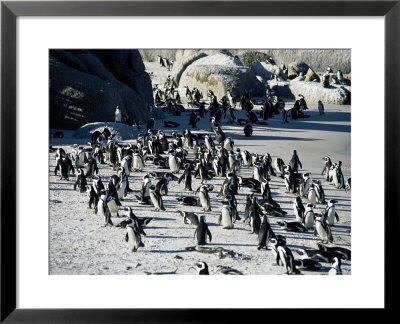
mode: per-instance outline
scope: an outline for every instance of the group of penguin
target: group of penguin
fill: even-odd
[[[171,181],[184,182],[184,191],[193,192],[192,177],[200,178],[200,185],[196,190],[196,196],[183,196],[175,198],[182,205],[199,206],[204,213],[211,211],[211,205],[209,193],[215,189],[211,182],[214,177],[225,178],[217,196],[222,198],[221,211],[217,222],[225,229],[233,229],[237,221],[242,220],[258,238],[258,249],[272,250],[275,256],[276,264],[284,267],[287,274],[300,273],[299,269],[316,270],[321,268],[320,262],[329,262],[332,266],[328,274],[341,274],[341,260],[350,260],[350,251],[340,247],[329,247],[324,244],[333,242],[331,227],[339,218],[335,209],[336,199],[326,200],[320,180],[312,180],[309,173],[298,173],[302,165],[296,150],[287,166],[280,157],[276,159],[273,168],[270,154],[261,155],[234,147],[234,139],[226,136],[220,125],[222,119],[239,123],[233,112],[235,103],[230,91],[220,105],[211,90],[207,93],[211,103],[208,109],[191,109],[189,124],[195,127],[194,114],[198,120],[209,113],[212,133],[192,133],[188,128],[181,135],[174,131],[170,135],[166,135],[163,129],[154,129],[154,119],[148,120],[146,133],[137,135],[136,144],[118,143],[107,128],[93,133],[90,142],[85,146],[73,145],[71,153],[67,153],[61,148],[56,149],[56,165],[54,173],[60,175],[60,180],[69,180],[69,176],[76,173],[75,190],[88,195],[88,207],[94,210],[104,221],[105,226],[113,226],[112,218],[120,216],[119,211],[126,196],[133,191],[129,186],[129,177],[132,172],[143,171],[146,165],[152,164],[155,169],[143,176],[140,194],[135,196],[139,204],[153,206],[155,211],[164,211],[163,196],[168,195],[168,186]],[[301,259],[295,259],[283,235],[276,235],[272,229],[268,216],[284,218],[287,214],[273,198],[269,183],[272,176],[281,177],[287,193],[294,194],[293,211],[296,218],[295,222],[280,221],[276,223],[285,231],[296,232],[305,232],[314,228],[314,233],[322,239],[316,250],[298,250]],[[116,226],[126,229],[125,238],[131,251],[135,252],[144,245],[141,237],[146,235],[143,229],[153,218],[138,217],[134,214],[131,207],[126,207],[127,216]],[[180,212],[184,223],[196,226],[194,233],[198,246],[204,245],[213,238],[204,215],[198,217],[194,212]],[[322,173],[326,173],[326,180],[338,189],[350,190],[350,179],[345,183],[341,168],[342,162],[333,163],[326,155]],[[251,193],[247,195],[244,216],[239,216],[236,196],[245,186]],[[116,174],[112,175],[107,183],[103,184],[98,165],[107,163]],[[242,108],[252,113],[251,91],[246,91],[241,98]],[[194,92],[188,91],[192,106],[203,105],[195,88]],[[208,274],[208,264],[199,261],[196,265],[199,274]],[[240,175],[241,168],[253,168],[253,177],[247,178]],[[327,204],[324,212],[318,213],[313,210],[317,204]],[[305,207],[302,202],[304,198],[307,202]],[[190,150],[193,158],[188,159]],[[184,171],[178,178],[179,171]],[[90,178],[93,184],[87,183]]]

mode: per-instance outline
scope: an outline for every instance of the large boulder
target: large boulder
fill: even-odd
[[[117,141],[136,139],[140,131],[136,128],[129,126],[125,124],[112,122],[96,122],[94,123],[89,123],[82,126],[75,131],[73,135],[76,138],[80,138],[90,140],[91,138],[91,134],[97,131],[103,132],[104,129],[107,128]]]
[[[301,72],[304,76],[306,74],[309,68],[309,67],[306,63],[302,62],[293,62],[288,65],[288,79],[292,79],[291,80],[299,76]]]
[[[180,82],[180,87],[187,86],[190,88],[197,87],[205,96],[208,90],[212,90],[217,97],[220,98],[226,95],[227,90],[231,90],[235,95],[239,95],[243,93],[245,89],[251,89],[255,97],[264,95],[265,91],[265,86],[257,79],[255,74],[248,67],[244,67],[238,57],[234,57],[230,55],[220,53],[199,59],[192,63],[182,74]]]
[[[153,102],[151,79],[146,71],[138,50],[51,50],[49,59],[50,69],[50,128],[75,129],[89,122],[105,122],[114,120],[115,108],[118,104],[124,114],[129,114],[132,120],[140,123],[148,120],[149,114],[146,105]]]
[[[305,81],[310,81],[319,82],[321,81],[320,78],[317,73],[314,72],[312,68],[309,68],[305,76]]]
[[[293,97],[297,97],[298,94],[302,94],[305,98],[308,103],[316,104],[320,100],[325,104],[331,104],[342,105],[351,103],[351,87],[342,86],[338,85],[331,85],[325,89],[320,83],[314,82],[309,82],[305,81],[301,82],[295,81],[291,81],[288,87],[292,93]]]
[[[268,80],[274,75],[278,76],[282,76],[282,70],[276,65],[264,62],[256,62],[251,66],[251,70],[257,75],[262,77],[263,79]]]

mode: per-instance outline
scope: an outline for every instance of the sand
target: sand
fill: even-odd
[[[247,275],[264,274],[285,274],[282,266],[274,266],[274,257],[272,251],[257,250],[258,239],[242,221],[237,221],[233,230],[223,229],[217,222],[221,207],[220,198],[216,197],[224,178],[214,178],[211,183],[216,187],[210,194],[212,212],[202,212],[200,207],[180,206],[175,197],[196,194],[183,191],[184,183],[170,182],[168,196],[163,197],[166,212],[154,212],[152,206],[140,205],[133,194],[139,194],[143,176],[156,168],[151,164],[147,164],[143,172],[132,172],[129,177],[130,185],[135,192],[128,195],[121,205],[131,207],[137,216],[155,218],[145,229],[147,236],[141,236],[145,246],[135,253],[130,252],[125,237],[126,230],[116,227],[103,227],[103,219],[88,207],[88,199],[85,193],[78,193],[72,189],[76,178],[71,175],[69,183],[54,175],[55,160],[54,153],[49,153],[50,212],[49,217],[49,273],[55,275],[99,274],[103,275],[144,274],[159,272],[173,272],[177,274],[196,275],[193,265],[200,260],[205,261],[209,266],[211,274],[219,274],[218,265],[233,267]],[[351,249],[351,193],[341,189],[336,189],[327,182],[321,174],[323,163],[322,156],[329,155],[333,162],[342,161],[345,181],[351,176],[351,159],[350,126],[351,106],[325,105],[325,115],[319,116],[316,105],[309,104],[309,120],[289,120],[289,124],[282,124],[279,117],[268,120],[268,126],[254,125],[254,135],[249,138],[244,136],[242,126],[222,124],[222,130],[234,139],[236,147],[261,154],[270,153],[274,161],[279,156],[288,164],[293,150],[297,150],[303,166],[302,172],[311,172],[311,179],[321,179],[327,199],[335,199],[339,201],[336,205],[340,220],[332,229],[334,240],[333,245]],[[197,245],[194,236],[195,226],[185,225],[178,211],[193,211],[199,216],[204,215],[213,237],[209,247],[220,247],[237,253],[232,257],[228,254],[206,254],[184,249]],[[320,239],[310,230],[306,233],[292,233],[281,230],[277,223],[281,218],[269,217],[274,233],[286,236],[288,245],[295,257],[300,256],[294,251],[298,248],[315,249]],[[288,214],[284,220],[294,221],[292,205],[295,195],[285,192],[282,178],[272,177],[270,184],[273,197]],[[50,144],[70,152],[73,144],[83,144],[90,140],[73,138],[73,131],[64,131],[64,139],[50,139]],[[168,135],[174,130],[182,133],[188,126],[189,112],[177,117],[168,114],[165,118],[181,124],[177,129],[165,129]],[[147,63],[147,68],[154,73],[153,83],[163,79],[168,73],[165,69],[161,71],[154,63]],[[242,188],[237,196],[239,215],[243,217],[246,195],[251,191],[247,188]],[[104,184],[114,172],[109,165],[98,165]],[[195,132],[209,132],[209,123],[207,118],[200,121]],[[321,263],[323,267],[319,272],[301,271],[306,275],[327,274],[330,268],[329,263]],[[351,261],[342,261],[343,274],[351,274]],[[250,178],[254,170],[250,168],[242,168],[240,175]],[[156,120],[155,129],[162,128],[162,120]],[[193,179],[193,190],[199,186],[199,179]],[[114,226],[124,219],[112,217]],[[243,111],[236,111],[239,118],[245,117]],[[326,206],[318,205],[315,211],[322,211]],[[290,108],[294,102],[286,102],[286,108]],[[124,141],[134,143],[135,139]],[[120,215],[127,213],[121,209]],[[189,158],[193,157],[189,149]],[[182,99],[185,92],[181,91]]]

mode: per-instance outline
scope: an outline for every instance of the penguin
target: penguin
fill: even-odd
[[[321,215],[317,215],[315,221],[315,225],[314,236],[318,236],[317,235],[321,238],[323,244],[324,243],[331,243],[333,242],[333,238],[330,227],[326,222],[325,218]]]
[[[323,115],[324,113],[324,106],[321,100],[319,100],[318,103],[318,107],[319,115]]]
[[[252,158],[250,153],[246,150],[244,150],[241,152],[242,162],[243,165],[248,167],[251,166],[252,162]]]
[[[196,263],[196,268],[199,276],[200,275],[209,275],[209,271],[207,263],[203,262],[204,261],[200,261]]]
[[[206,243],[207,235],[210,243],[212,240],[212,236],[207,224],[205,222],[205,216],[200,216],[200,220],[194,233],[194,236],[196,236],[198,245],[205,245]]]
[[[254,194],[250,194],[246,196],[246,201],[244,217],[243,222],[246,222],[244,223],[248,224],[250,220],[250,206],[252,205],[252,201]]]
[[[307,230],[301,223],[295,222],[289,222],[284,221],[276,223],[284,230],[294,232],[307,232]]]
[[[205,144],[208,150],[212,152],[214,151],[214,147],[215,147],[214,143],[210,135],[208,134],[206,134],[205,137]]]
[[[93,176],[98,175],[99,171],[97,164],[97,156],[93,155],[93,156],[88,158],[88,161],[85,170],[85,176],[93,178]]]
[[[110,225],[113,226],[113,224],[111,220],[111,213],[108,207],[107,202],[107,194],[105,190],[101,190],[100,193],[100,197],[98,201],[97,208],[97,212],[104,220],[104,226]]]
[[[210,198],[208,192],[209,190],[207,185],[202,185],[199,189],[199,199],[202,206],[202,210],[206,212],[211,211],[210,202]]]
[[[119,216],[119,208],[121,205],[121,203],[119,199],[118,194],[116,189],[112,183],[110,183],[106,185],[106,196],[105,203],[107,204],[108,210],[109,210],[112,217],[114,213],[118,218]]]
[[[68,152],[65,156],[65,158],[63,160],[66,166],[67,170],[67,174],[69,175],[72,174],[70,173],[75,174],[75,170],[73,166],[71,154],[69,153]]]
[[[204,165],[202,165],[201,161],[198,161],[197,165],[196,166],[196,170],[194,176],[194,177],[198,177],[196,176],[199,175],[201,180],[201,184],[204,184],[205,181],[211,180],[211,178],[207,171],[207,170]]]
[[[300,188],[300,195],[302,196],[306,196],[308,193],[311,181],[310,176],[309,178],[310,173],[304,173],[303,175],[302,173],[302,178]]]
[[[193,126],[191,127],[193,128],[197,128],[197,122],[201,121],[200,120],[200,118],[193,110],[192,112],[189,119],[189,125]]]
[[[127,231],[125,237],[126,242],[129,242],[129,248],[131,252],[137,252],[138,248],[140,247],[144,247],[144,243],[142,242],[141,237],[139,226],[137,221],[135,220],[130,224],[126,226]]]
[[[348,192],[346,191],[351,191],[351,178],[348,178],[348,179],[345,185],[345,191]]]
[[[332,165],[332,163],[330,157],[326,156],[322,158],[324,161],[324,167],[321,173],[321,175],[326,174],[326,180],[329,181],[329,171]]]
[[[225,134],[220,126],[215,126],[215,130],[214,130],[216,137],[217,142],[221,145],[222,145],[222,144],[225,140],[226,139],[226,135]]]
[[[289,123],[288,120],[288,111],[283,108],[281,111],[282,123],[284,124]]]
[[[324,191],[322,187],[321,181],[319,180],[313,180],[314,185],[316,192],[317,198],[317,202],[320,204],[326,204],[325,196]]]
[[[249,212],[249,216],[250,220],[251,232],[249,233],[253,233],[258,235],[260,229],[261,223],[260,215],[261,216],[263,216],[263,214],[257,202],[257,198],[255,197],[253,197],[252,204],[250,207]]]
[[[74,190],[79,190],[80,193],[82,193],[86,191],[86,187],[87,183],[86,177],[83,170],[81,169],[77,169],[77,179],[75,183],[74,184]]]
[[[75,153],[75,165],[77,169],[80,168],[84,168],[86,163],[88,162],[87,156],[82,146],[79,146]]]
[[[60,175],[60,180],[64,179],[68,181],[69,181],[69,177],[68,170],[67,166],[62,157],[60,157],[62,156],[58,157],[56,166],[54,170],[54,174],[57,176],[58,171]],[[76,187],[73,188],[76,189]]]
[[[103,184],[100,176],[95,176],[97,177],[93,177],[93,186],[95,193],[96,191],[97,196],[99,196],[101,190],[105,189],[104,184]]]
[[[180,214],[183,218],[184,224],[195,225],[197,226],[199,223],[199,219],[197,215],[195,213],[191,212],[185,212],[179,211]]]
[[[156,191],[156,187],[155,185],[151,185],[149,188],[149,191],[151,202],[155,208],[154,212],[155,211],[161,211],[159,210],[165,211],[165,209],[163,205],[163,202],[162,197],[160,193]]]
[[[179,177],[178,183],[179,185],[183,178],[185,181],[185,186],[184,190],[187,191],[193,191],[192,188],[192,166],[190,163],[186,163],[184,172],[180,178]]]
[[[319,242],[317,243],[319,250],[329,253],[330,253],[344,260],[351,260],[351,250],[341,247],[335,247],[337,246],[332,247],[328,247]]]
[[[115,113],[115,123],[121,123],[122,121],[122,113],[119,107],[120,106],[116,106]]]
[[[227,96],[230,106],[230,108],[235,109],[236,107],[236,102],[234,101],[234,97],[231,91],[229,90],[227,90]]]
[[[305,210],[304,206],[302,203],[301,196],[297,196],[294,201],[293,206],[294,214],[296,218],[296,222],[301,223],[303,223],[304,216]]]
[[[229,137],[224,140],[223,145],[224,149],[228,151],[232,151],[233,150],[234,142],[231,137]]]
[[[92,185],[86,185],[86,190],[87,196],[89,199],[88,208],[91,209],[92,209],[92,205],[94,208],[96,213],[97,207],[97,203],[98,205],[99,198]]]
[[[333,259],[335,255],[332,253],[325,251],[317,249],[308,249],[310,250],[302,249],[297,249],[296,252],[300,255],[303,260],[306,259],[310,259],[319,262],[329,263]]]
[[[176,151],[170,150],[169,153],[169,157],[168,161],[169,163],[169,167],[172,173],[178,173],[180,168],[181,160],[180,158],[176,156]]]
[[[152,184],[150,175],[146,174],[143,178],[141,189],[141,196],[137,198],[139,198],[141,204],[151,204],[149,189]]]
[[[248,137],[252,136],[253,132],[253,128],[252,125],[248,124],[246,125],[245,126],[243,130],[246,137]]]
[[[168,194],[168,185],[171,180],[171,178],[169,174],[167,173],[165,173],[163,177],[157,182],[156,187],[156,191],[159,193],[163,196],[169,195]]]
[[[122,201],[125,196],[126,198],[127,192],[128,182],[128,178],[123,167],[119,167],[117,171],[119,178],[118,185],[116,186],[118,195],[118,198]]]
[[[289,165],[294,173],[297,173],[300,166],[301,169],[302,168],[302,164],[298,157],[296,149],[295,151],[294,149],[292,157],[289,163]]]
[[[277,265],[282,265],[285,269],[287,274],[299,274],[300,272],[296,267],[294,257],[290,249],[285,245],[283,245],[279,244],[277,239],[275,238],[271,238],[270,241],[270,245],[275,256],[276,264]]]
[[[342,275],[341,264],[341,259],[337,257],[334,257],[331,263],[331,268],[328,273],[330,275]]]
[[[289,166],[285,168],[286,170],[284,176],[284,181],[285,187],[288,193],[295,193],[297,192],[295,180],[294,182],[294,178],[295,179],[293,174],[292,174],[290,166]]]
[[[257,180],[252,178],[244,178],[240,176],[238,176],[240,186],[245,186],[249,188],[253,192],[261,193],[261,185],[260,181]]]
[[[339,217],[335,209],[335,203],[339,202],[333,199],[328,200],[328,204],[325,210],[324,217],[326,219],[326,223],[330,226],[334,226],[334,225],[335,217],[337,222],[339,221]]]
[[[132,169],[135,171],[142,171],[144,167],[144,163],[142,155],[138,152],[136,152],[133,154],[133,158]]]
[[[308,203],[306,209],[304,213],[303,223],[306,229],[311,229],[314,227],[314,223],[315,215],[313,209],[313,205],[314,204]]]
[[[281,158],[277,158],[275,161],[275,169],[279,172],[281,177],[283,177],[285,170],[284,165],[285,167],[285,164]]]
[[[307,194],[308,202],[311,204],[315,205],[317,202],[317,194],[315,188],[314,183],[312,183],[309,185],[309,189]]]
[[[269,249],[268,248],[268,244],[271,238],[276,238],[276,236],[272,229],[267,216],[265,215],[264,214],[260,229],[258,233],[258,238],[259,244],[257,248],[259,250],[263,248]]]
[[[197,197],[189,196],[185,196],[183,197],[177,197],[176,199],[181,202],[180,203],[181,205],[194,206],[198,206],[198,199]]]
[[[316,261],[312,259],[296,259],[295,262],[296,267],[310,271],[318,271],[322,268],[321,264]]]
[[[222,222],[223,229],[232,229],[234,226],[232,220],[231,212],[230,203],[229,201],[223,201],[222,203],[222,207],[221,212],[218,219],[218,224],[220,224],[220,226]]]

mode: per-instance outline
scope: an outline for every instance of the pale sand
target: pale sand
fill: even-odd
[[[271,251],[257,250],[258,240],[256,234],[249,234],[251,229],[238,220],[232,230],[224,230],[217,222],[221,207],[220,199],[216,197],[224,178],[213,178],[212,182],[216,188],[210,193],[212,212],[205,213],[200,211],[200,207],[180,206],[175,197],[190,194],[183,191],[184,183],[170,182],[168,196],[163,196],[166,212],[154,212],[152,206],[144,206],[137,203],[134,195],[139,193],[143,175],[155,168],[149,163],[142,172],[133,172],[129,178],[131,188],[135,190],[122,202],[123,206],[131,206],[135,214],[140,217],[155,217],[145,230],[147,236],[142,237],[145,247],[134,253],[130,252],[125,237],[126,230],[115,227],[103,227],[103,219],[88,208],[88,197],[72,190],[75,177],[70,176],[70,181],[61,181],[53,173],[55,165],[54,154],[50,153],[50,200],[58,200],[62,203],[50,203],[49,230],[50,239],[49,274],[145,274],[145,272],[167,272],[174,271],[178,274],[197,274],[192,268],[197,261],[202,260],[208,263],[211,274],[217,274],[217,265],[230,266],[247,274],[281,274],[285,272],[283,267],[273,265],[274,259]],[[289,124],[283,125],[278,116],[268,121],[268,126],[254,126],[254,134],[250,139],[244,136],[242,126],[221,124],[225,134],[233,138],[237,147],[261,154],[270,153],[273,159],[280,157],[288,164],[293,150],[297,150],[304,169],[300,172],[311,172],[311,179],[321,179],[327,200],[333,198],[339,201],[337,208],[340,220],[333,228],[334,245],[351,249],[351,219],[350,215],[351,203],[351,193],[339,190],[328,184],[321,175],[323,165],[322,156],[329,155],[334,163],[340,159],[343,163],[343,171],[346,181],[351,175],[350,126],[350,106],[325,106],[325,115],[319,117],[316,105],[309,105],[310,119],[293,121],[289,118]],[[214,254],[208,254],[186,251],[184,247],[195,246],[196,242],[193,236],[196,227],[184,224],[178,210],[196,212],[197,215],[206,215],[206,219],[213,236],[212,243],[207,246],[220,247],[235,251],[245,257],[234,259],[227,255],[220,259]],[[299,257],[294,249],[301,248],[317,248],[316,243],[321,240],[314,236],[312,230],[302,234],[282,231],[276,223],[280,218],[269,217],[274,233],[286,236],[288,245],[292,250],[295,257]],[[282,178],[272,177],[270,185],[274,198],[288,214],[284,219],[294,221],[292,206],[295,195],[286,193]],[[84,144],[88,140],[79,140],[72,137],[73,131],[65,131],[65,139],[51,139],[50,143],[56,147],[62,146],[68,153],[71,145],[75,143]],[[181,124],[177,131],[181,132],[188,127],[189,113],[178,117],[167,115],[166,119],[175,121]],[[237,197],[239,214],[243,217],[246,194],[250,193],[249,188],[243,188]],[[105,184],[113,173],[109,165],[99,165],[100,174]],[[323,268],[320,272],[302,271],[303,274],[327,274],[330,268],[330,264],[322,263]],[[199,130],[209,132],[208,117],[198,123]],[[352,261],[342,261],[343,274],[350,274]],[[247,177],[252,176],[253,168],[242,168],[241,175]],[[201,181],[193,179],[193,190],[197,188]],[[162,128],[162,120],[156,120],[155,128]],[[112,218],[114,225],[118,224],[123,218]],[[315,211],[322,211],[325,206],[319,204]],[[244,117],[243,111],[237,111],[238,118]],[[290,108],[293,103],[286,102],[286,108]],[[165,133],[170,134],[174,129],[167,129]],[[193,157],[190,149],[189,158]]]

